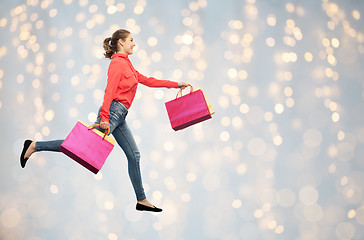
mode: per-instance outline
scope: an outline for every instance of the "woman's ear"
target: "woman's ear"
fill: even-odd
[[[124,43],[121,38],[118,40],[118,43],[122,46],[123,46],[123,42]]]

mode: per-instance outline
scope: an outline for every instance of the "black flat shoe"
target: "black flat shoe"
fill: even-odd
[[[158,208],[153,205],[153,207],[151,207],[141,204],[137,203],[136,208],[136,210],[141,211],[147,211],[156,212],[160,212],[163,210],[159,208]]]
[[[31,140],[27,140],[24,142],[24,146],[20,157],[20,163],[22,168],[24,168],[28,159],[29,158],[24,158],[24,156],[27,150],[31,144],[32,142]]]

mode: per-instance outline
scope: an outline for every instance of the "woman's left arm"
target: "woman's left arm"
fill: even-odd
[[[177,82],[166,80],[159,80],[155,78],[151,77],[147,77],[141,74],[137,71],[136,71],[138,79],[138,82],[149,87],[154,87],[159,88],[157,87],[176,88],[181,88],[183,89],[188,86],[188,84],[183,82]]]

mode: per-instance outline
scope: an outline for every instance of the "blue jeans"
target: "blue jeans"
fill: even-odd
[[[137,200],[142,200],[146,198],[142,182],[140,170],[140,153],[138,149],[137,145],[131,132],[125,120],[126,116],[128,112],[127,108],[122,104],[114,100],[110,106],[110,118],[109,116],[110,132],[114,137],[116,141],[123,150],[126,155],[128,162],[128,170],[129,176],[133,186],[136,196]],[[53,141],[40,141],[36,142],[36,151],[52,151],[59,152],[60,145],[62,144],[63,140],[55,140]],[[99,110],[97,119],[96,123],[100,123],[101,119]]]

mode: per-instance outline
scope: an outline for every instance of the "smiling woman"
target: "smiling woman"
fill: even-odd
[[[132,35],[128,30],[118,29],[112,36],[105,39],[103,45],[105,51],[104,56],[111,59],[108,71],[108,76],[107,85],[105,90],[103,103],[98,113],[96,124],[100,124],[100,129],[105,130],[110,129],[109,133],[112,133],[120,147],[121,147],[126,155],[128,162],[128,172],[136,195],[137,201],[136,209],[140,211],[146,211],[159,212],[163,210],[156,207],[147,201],[142,182],[139,163],[140,159],[140,153],[134,138],[125,120],[136,93],[138,84],[140,83],[149,87],[184,88],[188,85],[182,82],[179,83],[167,80],[159,80],[152,77],[146,77],[135,70],[127,55],[133,54],[133,49],[135,45]],[[24,168],[29,157],[36,151],[52,151],[59,152],[63,140],[35,142],[27,139],[24,143],[24,147],[20,157],[21,166]]]

